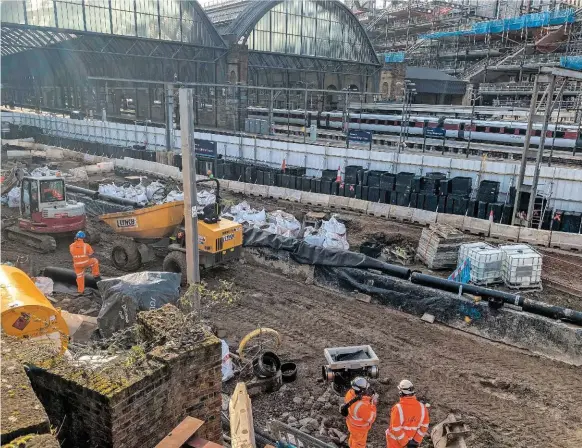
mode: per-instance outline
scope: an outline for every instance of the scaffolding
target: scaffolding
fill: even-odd
[[[480,106],[515,107],[528,106],[532,93],[533,80],[543,67],[566,67],[580,70],[582,66],[582,9],[575,10],[572,5],[555,0],[455,0],[446,2],[437,0],[412,0],[401,2],[383,2],[384,7],[372,8],[360,17],[384,63],[396,63],[402,61],[407,65],[435,68],[466,81],[480,91]],[[582,83],[575,81],[560,96],[560,121],[578,123],[581,115]],[[550,80],[541,76],[539,106],[543,107],[542,93]]]

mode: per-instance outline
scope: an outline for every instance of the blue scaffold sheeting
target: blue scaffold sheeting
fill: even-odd
[[[581,70],[582,72],[582,56],[563,56],[560,60],[560,66],[566,68],[574,70]]]
[[[396,63],[403,62],[405,58],[405,52],[392,52],[390,53],[385,53],[384,55],[384,59],[386,63]]]
[[[419,37],[427,39],[437,39],[449,37],[468,35],[477,35],[501,33],[505,31],[516,31],[527,28],[537,28],[545,26],[561,25],[567,23],[573,23],[575,20],[575,13],[574,9],[569,8],[559,10],[528,14],[511,18],[475,23],[470,30],[464,30],[448,32],[439,32],[422,35]]]

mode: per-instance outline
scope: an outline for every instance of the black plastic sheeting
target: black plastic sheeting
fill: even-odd
[[[289,252],[293,260],[301,264],[340,267],[350,267],[364,269],[375,269],[391,276],[403,279],[408,279],[411,273],[410,269],[401,266],[391,265],[359,253],[339,250],[335,250],[314,246],[299,240],[268,233],[254,228],[249,228],[244,230],[243,246],[248,247],[266,247],[278,250],[283,250]]]
[[[97,319],[99,329],[103,337],[109,337],[114,333],[131,326],[135,323],[137,312],[156,309],[168,303],[176,304],[180,296],[180,274],[165,272],[138,272],[120,277],[103,280],[98,283],[98,287],[103,299],[103,303]]]
[[[487,301],[475,302],[463,296],[425,286],[414,284],[409,281],[358,269],[317,266],[314,273],[315,284],[348,294],[356,290],[372,296],[379,302],[390,307],[419,317],[426,313],[432,314],[438,322],[496,341],[503,342],[546,355],[577,365],[582,364],[582,331],[577,327],[542,316],[524,312],[514,308],[504,307],[499,309],[489,306]],[[465,322],[468,317],[470,323]]]

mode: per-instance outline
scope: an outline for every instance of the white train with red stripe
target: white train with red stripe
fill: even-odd
[[[425,127],[436,128],[440,123],[445,132],[446,139],[463,140],[520,146],[524,145],[527,129],[527,123],[519,121],[499,121],[477,120],[451,118],[441,118],[433,116],[411,116],[404,127],[408,135],[423,136]],[[349,117],[349,128],[371,131],[376,134],[388,134],[399,135],[403,128],[401,115],[394,115],[359,113],[350,112]],[[578,126],[548,124],[545,144],[545,148],[582,149],[582,136]],[[320,129],[343,130],[344,112],[329,112],[307,111],[307,127],[315,122]],[[273,109],[273,122],[282,125],[286,124],[304,126],[306,120],[305,111],[299,110]],[[248,107],[249,118],[267,119],[269,112],[268,108]],[[531,145],[539,145],[542,128],[542,123],[534,123],[531,139]]]

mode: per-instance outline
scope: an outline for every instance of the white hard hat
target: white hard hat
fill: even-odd
[[[399,392],[403,395],[412,395],[415,393],[414,390],[414,386],[412,382],[406,379],[404,379],[399,383],[398,388]]]
[[[351,383],[351,387],[353,388],[355,392],[363,392],[369,388],[369,382],[363,377],[356,377]]]

